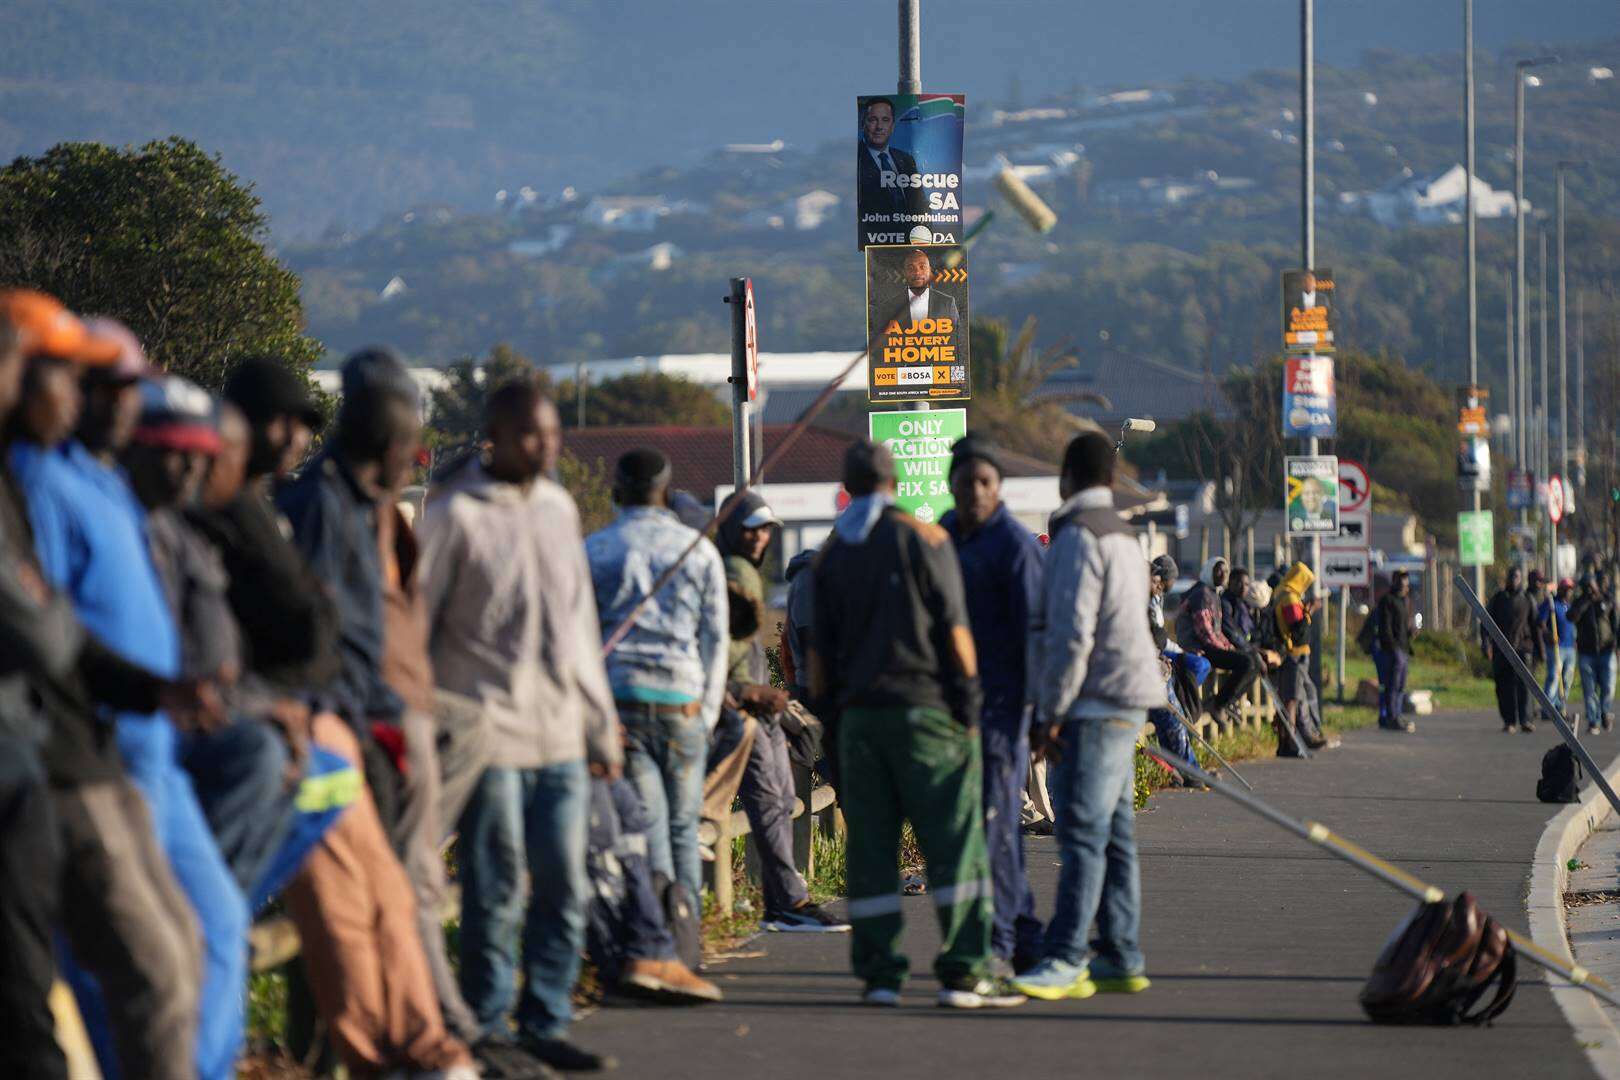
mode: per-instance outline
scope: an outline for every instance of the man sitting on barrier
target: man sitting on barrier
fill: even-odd
[[[1202,655],[1224,677],[1219,688],[1206,707],[1211,716],[1225,720],[1234,703],[1242,697],[1254,683],[1259,673],[1258,657],[1241,649],[1228,639],[1223,629],[1223,606],[1221,592],[1227,584],[1228,564],[1224,557],[1216,557],[1203,564],[1198,581],[1182,600],[1177,617],[1177,639],[1182,649]]]

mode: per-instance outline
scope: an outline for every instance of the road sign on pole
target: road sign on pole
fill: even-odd
[[[1358,462],[1348,459],[1338,458],[1338,488],[1339,508],[1341,512],[1364,510],[1370,508],[1370,479],[1366,468]]]
[[[1547,488],[1547,512],[1549,520],[1555,525],[1561,521],[1564,515],[1565,503],[1562,477],[1555,475],[1549,477]]]
[[[1491,566],[1494,562],[1494,531],[1493,512],[1488,510],[1458,512],[1459,564],[1465,566]]]

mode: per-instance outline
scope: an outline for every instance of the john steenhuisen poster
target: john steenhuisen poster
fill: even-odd
[[[858,246],[913,243],[952,244],[960,242],[962,229],[962,174],[965,97],[959,94],[893,95],[858,96],[857,197]]]

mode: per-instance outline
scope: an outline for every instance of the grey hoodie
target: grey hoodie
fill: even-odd
[[[429,620],[431,656],[439,687],[478,700],[495,725],[494,765],[513,768],[532,768],[586,759],[594,763],[618,764],[622,759],[617,716],[601,653],[598,616],[575,505],[564,488],[541,477],[526,488],[493,479],[475,459],[452,473],[429,492],[419,532],[422,548],[420,580]]]
[[[1092,487],[1073,496],[1053,515],[1051,548],[1045,561],[1044,597],[1030,636],[1029,695],[1038,715],[1049,722],[1070,719],[1080,704],[1135,710],[1163,706],[1163,678],[1148,621],[1142,617],[1150,598],[1148,568],[1137,540],[1114,511],[1111,491]]]

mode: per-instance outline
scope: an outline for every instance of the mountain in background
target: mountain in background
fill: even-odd
[[[431,202],[459,209],[489,207],[497,190],[599,190],[612,179],[657,163],[685,170],[725,143],[782,141],[806,149],[852,131],[854,95],[890,89],[895,79],[895,5],[877,0],[775,0],[750,6],[729,0],[468,0],[455,4],[413,0],[279,0],[275,4],[233,0],[11,0],[0,14],[0,158],[33,153],[66,139],[132,143],[178,134],[220,153],[229,168],[254,182],[280,238],[307,238],[328,230],[369,226],[395,211]],[[1281,88],[1297,62],[1297,5],[1285,0],[1138,0],[1129,4],[1048,0],[926,0],[923,77],[928,88],[968,93],[970,125],[992,105],[1016,108],[1096,88],[1231,78],[1262,69],[1278,70]],[[1354,65],[1365,51],[1456,52],[1460,31],[1456,3],[1361,0],[1318,6],[1318,55],[1325,64]],[[1611,0],[1478,0],[1478,45],[1485,50],[1541,40],[1592,42],[1620,34],[1620,7]]]

